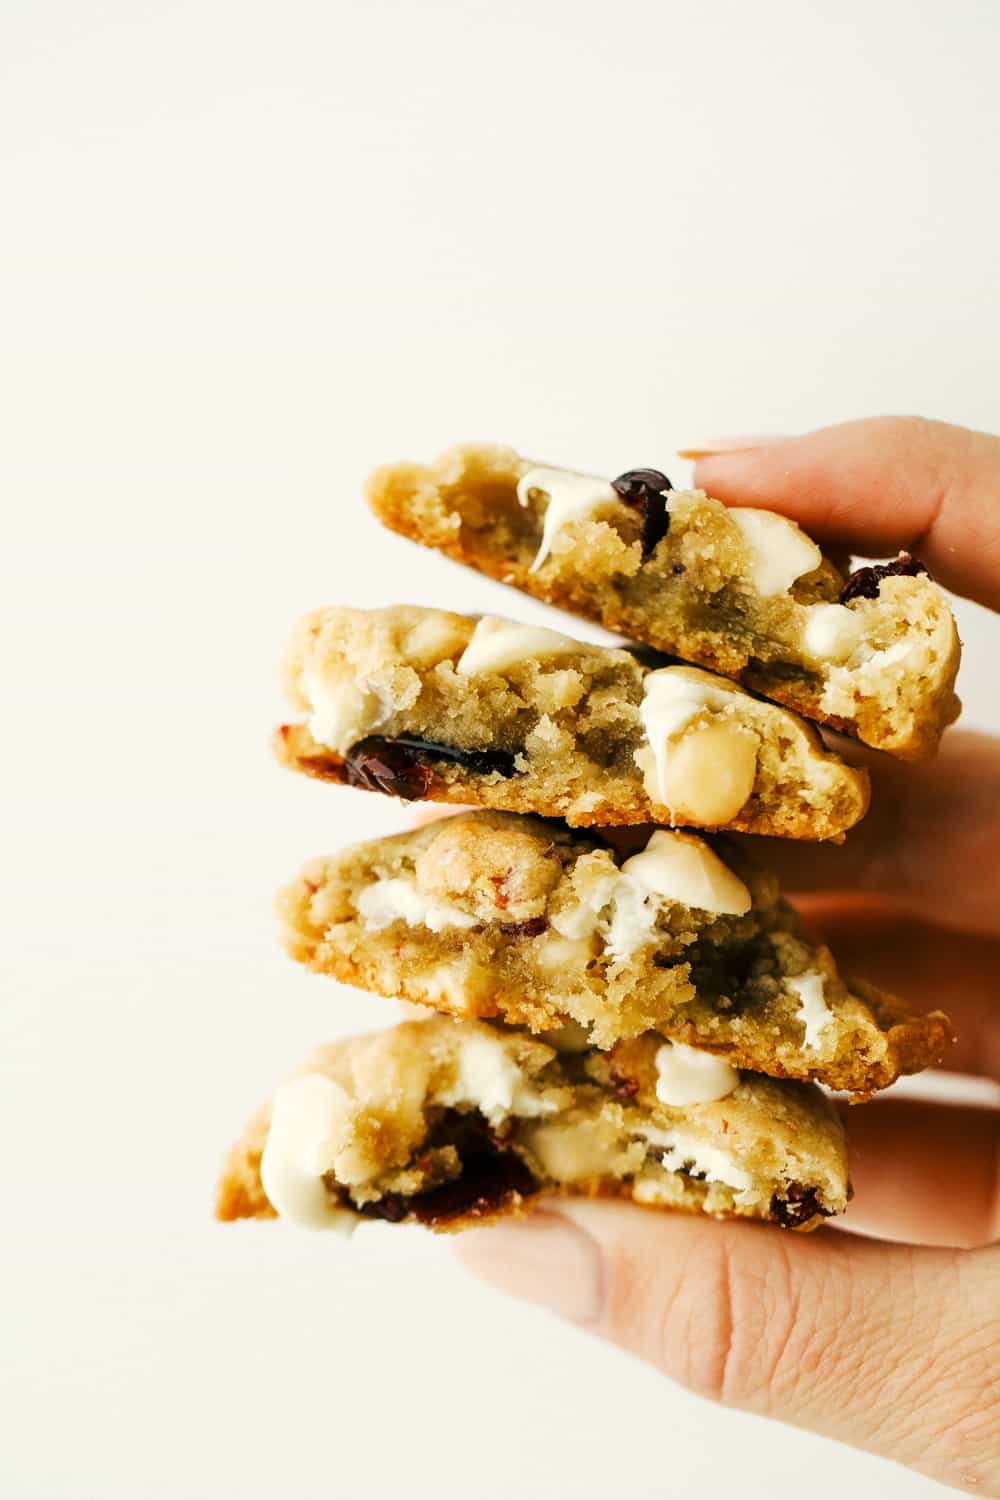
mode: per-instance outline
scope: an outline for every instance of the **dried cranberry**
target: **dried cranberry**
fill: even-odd
[[[541,934],[546,931],[548,924],[547,917],[540,916],[519,922],[507,923],[500,924],[500,931],[505,935],[519,937],[533,937]]]
[[[526,1196],[537,1190],[537,1184],[528,1168],[505,1140],[503,1134],[493,1129],[476,1110],[463,1114],[450,1110],[433,1131],[428,1143],[437,1147],[451,1145],[456,1149],[461,1165],[460,1177],[411,1199],[411,1212],[420,1222],[432,1226],[459,1217],[484,1217],[511,1203],[516,1196]]]
[[[493,1152],[464,1159],[461,1176],[453,1181],[411,1200],[412,1213],[422,1223],[432,1226],[460,1217],[483,1218],[509,1205],[517,1198],[528,1196],[537,1190],[538,1185],[525,1163],[512,1152]]]
[[[359,1207],[357,1211],[365,1217],[382,1220],[392,1223],[402,1222],[407,1216],[410,1210],[409,1200],[401,1193],[392,1192]]]
[[[611,1085],[615,1093],[621,1100],[628,1101],[635,1098],[639,1091],[640,1084],[638,1079],[626,1073],[612,1061],[609,1064],[609,1073]]]
[[[497,773],[508,778],[516,773],[515,752],[502,750],[467,751],[457,747],[418,738],[370,736],[360,741],[351,748],[345,760],[345,777],[348,784],[415,801],[427,795],[433,778],[427,762],[448,762],[458,764],[478,775]]]
[[[476,1110],[466,1114],[449,1111],[438,1123],[426,1142],[428,1149],[454,1146],[461,1164],[460,1175],[453,1180],[412,1196],[391,1192],[357,1209],[362,1216],[397,1223],[411,1216],[426,1225],[433,1226],[460,1217],[484,1217],[511,1203],[517,1197],[527,1196],[537,1191],[538,1184],[526,1165],[504,1140],[511,1127],[495,1131]]]
[[[892,576],[930,576],[926,567],[907,552],[901,552],[894,561],[884,564],[876,564],[858,569],[850,575],[840,594],[840,601],[843,605],[856,598],[875,599],[878,595],[882,579]]]
[[[358,742],[349,752],[345,761],[345,777],[349,785],[411,800],[417,800],[425,796],[431,784],[430,773],[409,747],[376,736]]]
[[[818,1203],[816,1189],[793,1181],[786,1187],[784,1198],[776,1194],[772,1197],[770,1208],[770,1218],[782,1228],[796,1228],[808,1222],[816,1216],[829,1217],[833,1211],[821,1207]]]
[[[427,761],[443,761],[457,764],[479,775],[498,773],[507,779],[516,774],[516,752],[499,749],[469,750],[443,743],[419,738],[400,736],[388,742],[403,747],[423,763]]]
[[[654,469],[637,469],[624,472],[612,481],[612,488],[627,505],[642,507],[642,526],[641,535],[643,560],[647,559],[667,532],[669,525],[669,514],[666,507],[665,493],[673,488],[666,474]]]

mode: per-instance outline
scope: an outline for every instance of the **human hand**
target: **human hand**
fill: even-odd
[[[1000,1496],[1000,1247],[1000,1112],[889,1098],[848,1114],[855,1199],[842,1227],[800,1237],[745,1223],[716,1223],[611,1203],[554,1199],[528,1218],[460,1238],[457,1250],[470,1270],[513,1294],[540,1303],[648,1360],[662,1372],[712,1399],[814,1430],[896,1460],[977,1495]],[[900,993],[914,1005],[948,1010],[959,1036],[950,1066],[1000,1080],[1000,741],[975,733],[951,733],[938,760],[912,768],[865,754],[873,779],[872,812],[841,849],[771,842],[766,855],[812,924],[829,940],[844,968]],[[700,459],[694,482],[730,505],[760,505],[790,514],[827,546],[877,556],[912,549],[943,585],[1000,612],[1000,438],[916,418],[888,418],[856,422]]]

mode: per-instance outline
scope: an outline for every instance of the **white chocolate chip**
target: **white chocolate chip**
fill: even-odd
[[[461,650],[465,642],[465,622],[443,612],[429,611],[407,634],[402,649],[408,659],[419,663],[436,662],[455,655]]]
[[[607,956],[613,960],[626,959],[639,948],[653,939],[660,903],[646,885],[613,868],[609,872],[600,875],[585,884],[576,903],[552,914],[551,923],[555,932],[562,935],[561,941],[581,950],[581,956],[588,951],[593,935],[600,936]],[[570,965],[571,950],[567,949],[567,969]]]
[[[574,1182],[606,1175],[618,1175],[623,1165],[622,1158],[626,1149],[613,1125],[600,1120],[581,1120],[573,1122],[546,1124],[529,1128],[525,1135],[526,1144],[537,1157],[545,1173],[556,1182]]]
[[[546,1100],[528,1080],[501,1039],[476,1031],[465,1037],[458,1048],[452,1084],[436,1091],[433,1102],[446,1107],[474,1106],[494,1125],[510,1115],[531,1118],[551,1113],[558,1107],[554,1101]]]
[[[737,1163],[732,1155],[720,1148],[706,1144],[683,1132],[675,1130],[664,1130],[648,1127],[639,1133],[655,1147],[663,1148],[662,1165],[670,1171],[686,1170],[710,1183],[715,1182],[726,1185],[738,1192],[745,1192],[752,1187],[752,1176]]]
[[[357,910],[369,930],[378,931],[399,919],[412,926],[425,925],[435,933],[450,927],[467,928],[477,926],[478,919],[445,900],[429,896],[419,888],[412,876],[380,879],[363,889],[357,901]]]
[[[570,917],[568,925],[580,932],[580,936],[563,936],[557,927],[539,939],[532,950],[534,960],[541,968],[550,973],[584,970],[594,954],[592,939],[594,925],[592,912],[589,921],[580,919],[580,911],[578,907]]]
[[[742,915],[750,910],[752,901],[749,890],[704,841],[692,834],[660,829],[651,836],[644,851],[625,861],[620,871],[667,900],[692,908],[719,914]]]
[[[653,802],[668,808],[679,822],[687,818],[702,824],[720,824],[737,815],[751,793],[756,777],[758,738],[751,730],[732,722],[695,730],[690,727],[701,713],[722,712],[746,694],[695,668],[669,667],[646,674],[640,715],[648,742],[633,757],[643,774],[647,792]]]
[[[260,1175],[266,1197],[282,1218],[303,1228],[351,1232],[358,1222],[355,1213],[336,1203],[323,1182],[323,1174],[332,1169],[337,1148],[337,1137],[350,1107],[350,1098],[340,1086],[323,1074],[307,1074],[294,1079],[279,1089],[274,1099],[268,1135],[261,1160]]]
[[[576,903],[551,914],[550,919],[552,928],[566,939],[576,942],[586,941],[599,927],[599,916],[614,900],[621,878],[619,872],[612,867],[593,878],[593,872],[580,894],[580,898]]]
[[[492,616],[484,616],[479,621],[456,667],[457,672],[464,676],[486,673],[499,674],[528,660],[580,652],[580,643],[562,634],[542,627],[520,624]]]
[[[618,499],[608,480],[561,469],[537,467],[524,474],[517,486],[518,500],[522,506],[528,506],[530,492],[541,491],[549,497],[539,549],[530,570],[533,574],[539,570],[550,553],[552,541],[559,530],[570,521],[591,514],[603,505],[614,502]]]
[[[820,603],[807,607],[803,639],[805,653],[819,662],[843,662],[850,656],[860,641],[862,629],[857,613],[843,605],[835,603]]]
[[[914,642],[903,640],[895,643],[874,653],[865,665],[869,669],[880,671],[888,667],[898,665],[907,660],[914,648]]]
[[[578,900],[549,915],[553,930],[566,940],[582,945],[596,935],[603,942],[605,955],[614,962],[626,960],[638,949],[655,940],[657,922],[666,904],[676,903],[706,911],[742,915],[752,906],[748,890],[703,841],[690,834],[659,830],[650,837],[645,850],[625,862],[619,871],[597,861],[587,879],[577,879]]]
[[[749,562],[746,575],[761,596],[768,597],[786,593],[798,578],[818,567],[823,559],[820,549],[794,522],[776,513],[752,508],[736,508],[728,512],[740,532],[749,555]]]
[[[759,737],[748,727],[730,721],[715,723],[691,730],[678,741],[664,758],[659,780],[659,802],[670,810],[674,820],[681,823],[694,822],[703,826],[718,826],[732,821],[739,813],[752,793],[756,781]]]
[[[612,961],[627,959],[638,949],[653,940],[660,904],[640,882],[631,878],[623,872],[615,881],[607,922],[604,931],[605,952]]]
[[[655,1062],[657,1072],[656,1095],[661,1102],[670,1106],[684,1106],[711,1102],[726,1097],[734,1091],[739,1083],[739,1072],[722,1058],[680,1043],[667,1041],[656,1051]]]
[[[816,971],[795,977],[786,977],[783,982],[798,998],[800,1005],[798,1017],[805,1029],[804,1047],[816,1048],[834,1019],[825,998],[824,976]]]
[[[391,711],[389,705],[375,690],[358,683],[346,668],[336,672],[321,673],[313,668],[302,673],[301,689],[311,709],[308,725],[312,738],[343,756],[358,741],[383,725]]]

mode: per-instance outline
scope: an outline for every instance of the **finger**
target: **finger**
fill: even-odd
[[[410,805],[407,809],[407,823],[410,828],[415,828],[471,811],[470,807],[462,805],[447,805],[426,803]]]
[[[992,435],[915,417],[883,417],[845,423],[800,436],[703,458],[695,465],[694,483],[728,504],[765,507],[786,513],[821,540],[843,543],[866,555],[884,555],[903,547],[915,551],[943,585],[993,608],[1000,608],[1000,440]]]
[[[630,1205],[575,1201],[521,1222],[463,1237],[459,1251],[470,1270],[511,1293],[544,1305],[636,1354],[704,1396],[799,1425],[890,1457],[978,1494],[996,1494],[1000,1485],[1000,1389],[995,1377],[995,1346],[1000,1333],[1000,1251],[962,1252],[895,1246],[844,1234],[793,1235],[760,1225],[712,1222],[696,1216],[653,1213]]]
[[[916,1011],[943,1010],[950,1016],[958,1037],[954,1047],[948,1054],[947,1065],[951,1070],[1000,1079],[1000,939],[953,932],[898,914],[859,898],[838,899],[819,894],[794,900],[809,929],[829,945],[843,974],[864,979],[901,997]]]
[[[1000,1237],[998,1158],[1000,1151],[1000,1114],[993,1110],[953,1106],[918,1100],[885,1098],[861,1108],[844,1106],[854,1197],[846,1213],[832,1226],[913,1245],[967,1248],[988,1245]]]
[[[956,731],[946,739],[939,757],[919,765],[902,765],[886,757],[869,757],[873,783],[870,812],[838,848],[786,840],[769,840],[763,852],[759,840],[740,840],[752,858],[756,854],[773,868],[787,891],[863,892],[891,900],[899,911],[946,926],[1000,937],[1000,742],[988,735]]]

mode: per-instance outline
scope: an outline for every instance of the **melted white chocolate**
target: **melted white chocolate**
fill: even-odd
[[[833,1017],[825,998],[825,984],[823,975],[817,972],[811,972],[800,976],[784,979],[784,985],[796,995],[800,1003],[798,1017],[805,1029],[804,1047],[814,1048],[819,1045],[824,1034],[833,1021]]]
[[[528,471],[517,484],[518,503],[527,507],[531,491],[541,491],[549,497],[540,545],[530,571],[537,572],[550,554],[552,542],[558,531],[570,521],[589,515],[602,506],[615,502],[619,499],[608,480],[557,468],[536,467]]]
[[[322,1074],[305,1074],[284,1085],[275,1095],[267,1139],[261,1160],[261,1182],[268,1199],[281,1217],[303,1228],[350,1232],[357,1224],[356,1214],[336,1202],[324,1184],[322,1174],[333,1169],[337,1132],[350,1106],[350,1097],[336,1082]]]
[[[648,1128],[640,1132],[651,1145],[663,1149],[662,1164],[668,1171],[686,1170],[710,1183],[715,1182],[728,1186],[737,1192],[744,1192],[752,1188],[752,1175],[738,1164],[732,1154],[718,1147],[706,1144],[681,1131]]]
[[[648,673],[640,713],[648,744],[635,752],[635,762],[642,772],[649,799],[669,809],[675,821],[690,820],[710,827],[730,821],[740,812],[752,792],[756,777],[759,738],[754,731],[730,718],[696,728],[692,723],[702,714],[723,712],[746,694],[697,669],[677,665]]]
[[[582,944],[596,934],[603,942],[605,954],[614,961],[625,960],[655,938],[657,921],[666,903],[673,902],[706,911],[742,916],[752,904],[748,889],[703,841],[691,834],[659,830],[652,835],[644,851],[625,861],[620,870],[611,870],[585,884],[576,903],[550,914],[552,928],[565,939]]]
[[[475,1031],[464,1039],[458,1051],[453,1081],[449,1087],[437,1089],[432,1102],[448,1107],[474,1106],[494,1125],[511,1115],[530,1119],[553,1112],[558,1106],[544,1097],[528,1080],[500,1039]]]
[[[419,888],[413,876],[380,879],[363,889],[357,901],[357,910],[369,930],[377,931],[400,919],[410,925],[424,925],[435,933],[450,927],[469,928],[477,925],[478,919],[449,902],[429,896]]]

